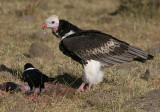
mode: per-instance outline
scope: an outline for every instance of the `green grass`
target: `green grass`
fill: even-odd
[[[72,75],[77,77],[81,77],[83,73],[81,65],[75,62],[68,57],[64,56],[59,50],[59,39],[52,35],[50,30],[44,30],[50,33],[50,37],[49,40],[42,41],[33,37],[33,33],[37,31],[41,30],[41,26],[43,22],[49,15],[54,14],[58,15],[60,19],[65,19],[76,25],[81,28],[86,29],[96,29],[112,35],[135,46],[139,47],[145,50],[156,44],[160,42],[160,38],[159,37],[160,33],[160,29],[159,18],[150,19],[146,20],[146,16],[140,18],[126,15],[121,16],[120,14],[114,16],[110,16],[109,13],[116,11],[118,9],[119,3],[115,0],[116,1],[108,0],[100,0],[102,1],[92,0],[79,1],[67,0],[63,1],[57,0],[47,0],[42,3],[38,2],[38,0],[33,5],[31,1],[19,0],[14,0],[14,2],[10,2],[9,0],[0,0],[0,15],[1,13],[0,22],[0,64],[4,64],[9,68],[11,68],[19,71],[13,75],[17,78],[11,79],[5,79],[7,80],[0,79],[0,83],[7,81],[21,82],[19,79],[17,74],[22,73],[24,64],[28,62],[36,62],[35,68],[36,67],[45,73],[50,76],[57,76],[58,69],[59,67],[72,71]],[[155,88],[159,88],[155,85],[151,85],[149,80],[148,82],[141,79],[140,76],[144,74],[146,69],[159,64],[160,60],[159,56],[156,56],[152,62],[144,64],[139,63],[135,62],[130,62],[136,64],[139,68],[130,70],[117,70],[115,66],[105,69],[105,75],[104,79],[107,80],[98,85],[94,86],[91,91],[80,94],[76,94],[73,99],[65,97],[58,97],[54,95],[50,97],[44,95],[38,96],[50,102],[47,106],[43,106],[29,100],[25,98],[22,94],[18,93],[14,96],[11,95],[0,97],[0,112],[6,112],[11,109],[15,108],[19,109],[20,108],[32,110],[36,112],[67,112],[71,111],[80,112],[95,112],[102,111],[113,112],[111,111],[122,112],[130,107],[123,106],[124,103],[131,98],[147,92]],[[30,59],[26,58],[23,54],[27,54],[30,46],[34,42],[40,42],[48,45],[51,49],[55,58],[49,61],[40,58]],[[100,89],[113,97],[113,100],[109,100],[108,103],[100,105],[98,104],[91,106],[86,103],[89,97],[96,95],[95,91]],[[23,14],[28,14],[37,17],[37,21],[33,22],[27,21],[21,21],[20,19]],[[109,90],[116,87],[123,87],[128,88],[132,90],[132,92],[125,92],[116,90],[109,93]],[[17,15],[17,10],[26,11],[26,7],[32,4],[31,9],[27,13],[23,13],[21,16]],[[44,3],[49,7],[43,8]],[[138,108],[137,111],[141,111]],[[19,105],[18,107],[15,105]]]

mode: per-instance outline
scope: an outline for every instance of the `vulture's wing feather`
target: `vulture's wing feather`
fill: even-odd
[[[144,51],[136,47],[132,46],[129,45],[129,44],[119,40],[115,38],[110,35],[99,32],[93,31],[87,31],[85,32],[77,33],[69,36],[61,41],[60,46],[60,48],[64,54],[68,55],[71,54],[75,56],[78,56],[76,57],[85,61],[88,60],[96,60],[101,62],[105,64],[106,65],[112,65],[124,62],[132,61],[137,59],[138,61],[142,60],[146,60],[148,58],[148,54]],[[70,53],[66,53],[67,50]],[[65,48],[66,51],[65,51],[64,51]]]

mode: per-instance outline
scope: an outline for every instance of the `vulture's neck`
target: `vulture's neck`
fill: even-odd
[[[82,30],[76,26],[72,24],[67,21],[63,20],[60,20],[59,22],[59,26],[57,31],[55,33],[53,30],[53,34],[57,37],[63,39],[70,35],[71,35],[78,32],[82,31],[84,30]]]

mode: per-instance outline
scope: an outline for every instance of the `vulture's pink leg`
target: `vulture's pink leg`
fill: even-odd
[[[82,83],[78,89],[79,93],[80,92],[84,91],[84,87],[86,83],[84,82],[82,82]]]
[[[92,84],[90,82],[87,88],[89,91],[91,88]]]

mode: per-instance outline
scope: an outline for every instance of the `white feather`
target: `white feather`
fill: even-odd
[[[45,22],[50,22],[54,21],[58,24],[59,24],[59,20],[57,15],[52,15],[46,19]]]
[[[24,71],[32,70],[36,68],[30,67],[32,68],[28,68],[25,70]]]
[[[61,38],[63,39],[68,36],[75,33],[74,31],[70,30],[71,31],[67,33]]]
[[[83,81],[87,83],[96,84],[97,84],[103,81],[104,71],[102,67],[101,68],[101,63],[99,61],[91,60],[90,61],[86,61],[88,62],[84,67],[84,72]]]

